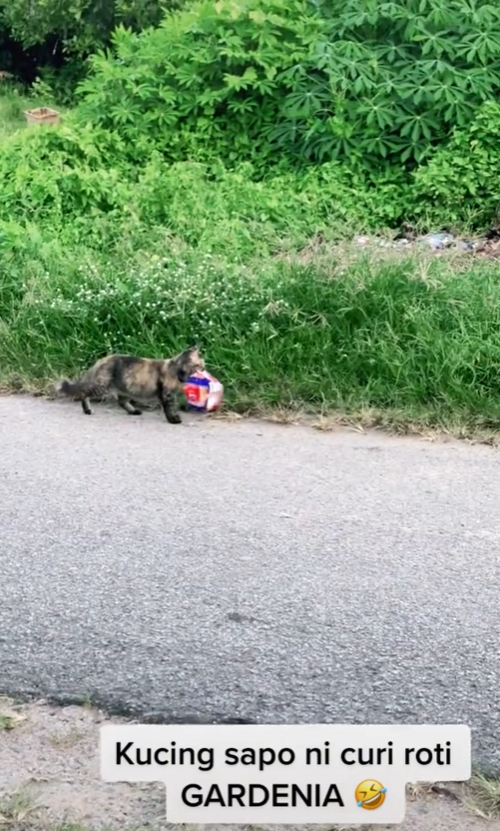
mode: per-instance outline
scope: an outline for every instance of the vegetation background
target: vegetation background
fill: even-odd
[[[110,349],[162,356],[199,339],[213,371],[225,383],[228,405],[246,412],[270,408],[337,413],[400,425],[438,425],[468,433],[497,424],[500,289],[497,263],[405,253],[351,256],[344,242],[359,234],[391,236],[439,230],[474,234],[495,224],[500,196],[500,9],[484,0],[199,0],[119,0],[109,1],[0,0],[0,69],[15,76],[3,80],[0,114],[0,378],[5,388],[46,388],[60,373],[74,373]],[[63,114],[61,125],[26,128],[23,110],[38,105],[56,106]]]

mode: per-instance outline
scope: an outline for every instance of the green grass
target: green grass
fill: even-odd
[[[430,427],[454,427],[468,431],[495,427],[500,421],[498,365],[500,361],[500,281],[497,267],[481,264],[458,272],[441,260],[427,263],[423,274],[416,258],[397,262],[360,260],[345,267],[332,251],[329,267],[270,257],[252,261],[252,267],[226,261],[186,248],[177,248],[167,236],[150,247],[129,248],[123,238],[105,253],[83,248],[65,249],[55,241],[1,256],[3,277],[0,292],[2,336],[0,340],[0,377],[5,385],[34,385],[42,388],[61,374],[73,374],[106,352],[123,351],[155,356],[170,354],[195,340],[201,341],[210,368],[225,384],[228,405],[240,411],[279,407],[313,413],[338,411],[350,415],[391,412],[397,419]]]
[[[53,106],[50,94],[45,93],[42,87],[41,91],[35,90],[29,93],[18,86],[15,81],[0,79],[0,142],[7,137],[28,126],[24,114],[25,110],[43,106]]]
[[[301,184],[287,176],[256,184],[244,172],[208,174],[196,165],[180,164],[170,168],[155,160],[145,172],[108,164],[89,135],[76,141],[63,131],[59,140],[55,133],[38,133],[17,145],[5,139],[4,197],[0,204],[0,382],[4,389],[48,389],[56,377],[75,374],[106,352],[119,351],[162,357],[199,340],[210,368],[225,385],[227,406],[242,412],[279,411],[352,418],[404,428],[442,428],[467,435],[496,429],[500,421],[499,377],[500,341],[500,279],[497,265],[481,261],[458,264],[430,256],[346,256],[335,240],[353,231],[353,213],[339,204],[338,194],[356,200],[348,186],[337,192],[331,172],[309,175]],[[10,129],[18,128],[22,101],[18,93],[0,102]]]
[[[18,94],[11,92],[0,97],[0,141],[26,125],[26,121],[23,112],[30,104]],[[10,83],[2,80],[2,87]]]

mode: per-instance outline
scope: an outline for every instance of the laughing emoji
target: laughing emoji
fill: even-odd
[[[378,808],[384,803],[387,790],[381,783],[373,779],[361,781],[355,789],[355,797],[358,806],[368,810],[373,810]]]

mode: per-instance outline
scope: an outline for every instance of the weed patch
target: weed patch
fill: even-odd
[[[22,786],[11,793],[0,798],[0,827],[12,828],[25,827],[28,820],[37,810],[36,798],[29,786]]]
[[[500,780],[496,778],[487,777],[479,773],[475,773],[468,787],[464,801],[467,806],[473,813],[486,819],[498,819],[500,816]]]
[[[6,697],[0,696],[0,732],[6,730],[12,730],[20,724],[25,721],[25,717],[22,713],[21,709],[10,699]]]

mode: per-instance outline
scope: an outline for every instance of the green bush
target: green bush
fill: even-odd
[[[468,124],[484,101],[494,98],[500,88],[500,9],[483,0],[403,0],[380,4],[377,0],[217,0],[201,0],[187,9],[167,14],[159,27],[135,35],[121,26],[113,35],[113,51],[93,56],[90,75],[80,87],[82,116],[123,136],[134,159],[141,160],[153,144],[169,160],[222,158],[227,166],[249,160],[259,168],[279,164],[298,166],[336,159],[371,165],[414,164],[422,161],[457,128]]]
[[[196,159],[200,161],[222,158],[227,165],[248,159],[260,165],[276,160],[281,150],[271,136],[287,94],[293,90],[293,78],[285,79],[285,71],[303,63],[321,30],[321,21],[307,0],[247,0],[243,2],[203,0],[187,10],[167,14],[159,27],[136,35],[120,26],[115,32],[112,39],[116,56],[101,52],[91,58],[91,75],[78,87],[83,100],[79,108],[80,116],[108,129],[121,131],[134,159],[141,160],[149,153],[152,144],[170,160]]]
[[[0,176],[2,183],[2,198],[0,202],[0,217],[33,221],[49,218],[53,221],[66,222],[76,215],[94,210],[109,211],[124,204],[128,191],[123,180],[123,171],[111,166],[108,162],[119,158],[120,141],[117,137],[89,127],[73,128],[70,122],[59,127],[48,126],[41,130],[35,129],[17,132],[2,141],[0,149]]]
[[[284,145],[299,136],[298,148],[312,158],[338,156],[371,159],[379,164],[387,160],[415,164],[425,159],[455,128],[466,126],[484,101],[496,97],[500,88],[500,7],[487,0],[403,0],[382,3],[378,0],[315,0],[315,5],[324,22],[322,33],[306,66],[288,71],[298,79],[294,92],[288,98],[286,110],[288,118],[278,127]]]
[[[460,130],[456,130],[451,140],[437,150],[427,165],[421,167],[416,171],[414,192],[417,215],[423,217],[426,223],[442,224],[443,219],[449,224],[466,224],[476,229],[482,229],[498,216],[500,208],[500,105],[496,102],[488,102],[479,111],[470,125]]]
[[[4,140],[0,147],[0,176],[3,184],[0,205],[0,219],[37,222],[59,229],[64,236],[85,237],[90,245],[105,244],[101,233],[112,233],[111,224],[121,227],[126,217],[140,225],[164,227],[193,247],[239,259],[305,246],[312,237],[334,238],[392,225],[405,213],[405,176],[392,171],[377,174],[333,162],[308,168],[301,173],[281,172],[269,169],[264,179],[255,180],[253,166],[247,163],[229,171],[222,163],[205,164],[186,161],[168,164],[157,150],[140,167],[129,162],[122,137],[103,128],[75,124],[69,116],[61,126],[18,132]]]
[[[226,223],[227,233],[240,253],[271,247],[284,235],[305,242],[307,236],[359,232],[417,222],[425,226],[489,223],[498,206],[495,179],[496,104],[488,100],[497,92],[500,73],[495,30],[484,30],[500,16],[500,11],[479,0],[472,11],[464,0],[395,2],[390,4],[350,0],[342,4],[329,0],[200,0],[165,14],[160,25],[137,33],[120,25],[113,35],[114,51],[100,51],[91,59],[92,72],[79,88],[80,104],[61,129],[44,131],[44,135],[16,135],[0,150],[0,174],[5,185],[0,215],[35,218],[78,217],[79,233],[95,213],[136,215],[139,220],[164,225],[197,245]],[[153,5],[144,6],[143,14],[152,14]],[[57,14],[43,5],[43,14]],[[133,2],[126,14],[135,15]]]
[[[237,170],[227,170],[221,165],[209,166],[198,163],[181,162],[169,165],[157,158],[144,168],[134,189],[135,210],[142,221],[167,227],[190,245],[228,256],[247,257],[291,248],[298,250],[319,234],[324,239],[337,239],[360,232],[388,227],[403,215],[406,203],[400,180],[382,175],[370,177],[366,171],[357,174],[345,166],[334,162],[311,168],[301,174],[268,172],[265,179],[255,182],[245,164]]]

